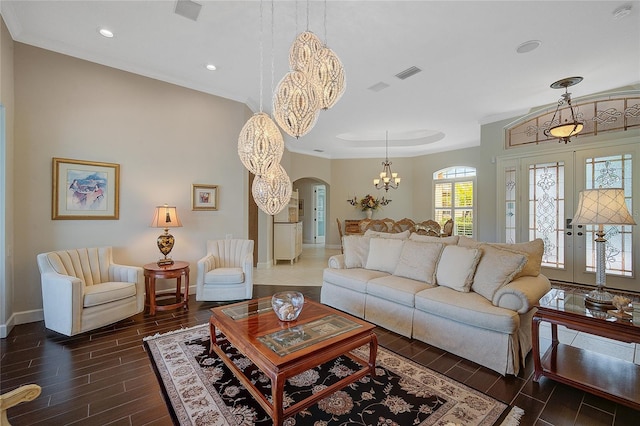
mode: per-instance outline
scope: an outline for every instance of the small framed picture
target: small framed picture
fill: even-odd
[[[196,211],[199,210],[218,210],[218,185],[192,184],[192,210]]]
[[[115,220],[119,219],[119,164],[59,158],[53,158],[52,195],[52,220],[74,220],[87,219],[91,220],[108,219]]]

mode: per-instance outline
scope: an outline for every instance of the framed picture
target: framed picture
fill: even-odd
[[[119,164],[58,158],[53,158],[52,220],[78,220],[82,219],[99,220],[119,220]]]
[[[218,186],[216,185],[192,184],[192,210],[196,211],[199,210],[218,210]]]
[[[303,199],[299,199],[298,204],[299,204],[298,207],[299,211],[298,213],[300,218],[304,216],[304,201]]]

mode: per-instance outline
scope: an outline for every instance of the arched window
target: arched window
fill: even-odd
[[[436,221],[443,225],[448,219],[453,219],[454,223],[454,235],[474,236],[475,196],[475,191],[476,169],[472,167],[454,166],[437,171],[433,174],[434,186],[434,216]]]

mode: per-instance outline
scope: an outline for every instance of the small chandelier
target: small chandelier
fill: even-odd
[[[388,158],[388,130],[386,133],[385,142],[386,152],[385,161],[381,163],[383,166],[383,171],[380,173],[379,178],[374,178],[373,183],[376,189],[380,189],[384,188],[386,192],[390,188],[397,189],[400,183],[401,179],[398,175],[398,173],[393,173],[391,170],[391,163]]]
[[[575,112],[571,102],[571,95],[568,91],[567,88],[576,84],[582,81],[583,77],[568,77],[555,82],[549,87],[556,89],[564,88],[565,92],[558,101],[557,107],[548,128],[544,132],[545,135],[557,138],[565,143],[570,142],[570,138],[576,135],[582,131],[584,127],[584,123],[577,120]],[[562,122],[560,117],[558,117],[560,109],[564,104],[568,105],[571,115],[570,122],[568,118]]]

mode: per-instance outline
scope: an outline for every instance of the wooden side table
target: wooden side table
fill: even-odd
[[[149,263],[144,265],[144,270],[146,293],[146,298],[145,305],[149,307],[149,314],[155,315],[156,310],[161,311],[175,309],[181,307],[188,310],[189,273],[189,263],[184,261],[176,261],[171,265],[159,266],[155,263]],[[156,295],[155,291],[157,278],[166,279],[171,279],[175,278],[177,280],[175,298],[175,303],[171,304],[159,305],[156,302]],[[181,292],[182,277],[184,277],[184,283],[185,285],[184,294],[183,298]]]
[[[640,410],[640,366],[633,363],[587,350],[560,343],[558,337],[557,325],[564,326],[570,329],[624,342],[640,343],[640,324],[630,321],[622,320],[603,311],[592,310],[585,305],[585,293],[577,290],[563,290],[553,289],[542,298],[537,306],[537,310],[532,319],[532,346],[534,365],[533,380],[536,382],[543,376],[628,406],[636,410]],[[540,342],[539,325],[541,321],[551,323],[551,345],[543,355],[540,351]]]

